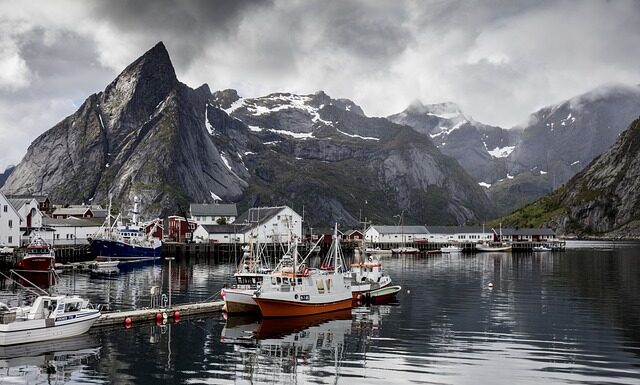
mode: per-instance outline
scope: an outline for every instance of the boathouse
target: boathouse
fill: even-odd
[[[195,231],[198,225],[197,223],[187,219],[182,216],[177,216],[173,215],[168,217],[168,240],[175,242],[188,242],[192,241],[193,232]]]
[[[93,218],[94,214],[91,208],[86,206],[79,206],[77,207],[70,207],[56,208],[52,214],[52,217],[58,219],[65,219],[70,217],[79,218]]]
[[[428,239],[429,232],[425,226],[396,226],[374,225],[368,228],[365,234],[367,242],[380,243],[400,243],[423,242]]]
[[[236,204],[198,204],[190,203],[190,220],[200,225],[231,224],[236,220],[237,214],[237,209]]]
[[[502,240],[510,242],[544,242],[556,240],[556,236],[555,232],[551,229],[547,228],[503,228],[502,231]]]
[[[42,227],[33,231],[32,235],[41,237],[46,241],[54,245],[85,245],[89,243],[88,239],[92,237],[101,227],[103,223],[102,220],[77,218],[76,217],[62,218],[54,218],[44,217]]]
[[[242,228],[236,225],[222,225],[200,224],[194,232],[193,240],[197,243],[215,243],[222,244],[245,243],[244,237],[245,233],[241,231],[239,235],[238,231]]]
[[[430,242],[442,243],[459,242],[466,242],[475,243],[494,240],[494,235],[490,228],[488,229],[484,229],[480,226],[426,226],[429,233],[428,240]]]

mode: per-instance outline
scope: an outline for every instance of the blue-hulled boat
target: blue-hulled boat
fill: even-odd
[[[139,206],[139,201],[136,196],[134,200],[134,208],[132,212],[132,224],[124,225],[120,224],[118,220],[120,216],[114,221],[117,225],[111,226],[110,214],[108,215],[107,222],[94,236],[90,241],[92,250],[98,261],[112,261],[116,260],[122,262],[141,262],[159,259],[162,251],[162,241],[153,236],[160,220],[144,225],[137,223]],[[151,229],[146,232],[145,229]]]

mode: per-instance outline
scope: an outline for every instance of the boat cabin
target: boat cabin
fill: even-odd
[[[54,318],[66,313],[76,312],[86,308],[89,302],[77,296],[66,297],[68,296],[40,296],[35,299],[33,304],[25,315],[27,320],[39,319]]]

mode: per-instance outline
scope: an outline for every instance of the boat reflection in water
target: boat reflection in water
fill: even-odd
[[[337,379],[340,375],[340,366],[345,344],[345,337],[352,332],[352,314],[351,309],[309,316],[271,319],[241,318],[233,317],[229,318],[222,332],[221,342],[234,345],[234,352],[240,363],[236,370],[236,379],[252,383],[257,382],[292,383],[300,382],[303,371],[310,367],[323,368],[329,373],[333,372]]]
[[[101,347],[100,343],[92,334],[84,334],[79,336],[56,340],[8,346],[0,346],[0,383],[20,384],[51,383],[65,383],[71,380],[76,372],[82,371],[86,366],[87,359],[98,359]]]

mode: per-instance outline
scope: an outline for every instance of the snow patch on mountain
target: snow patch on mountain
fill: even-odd
[[[350,134],[345,132],[341,130],[336,128],[337,132],[341,134],[349,137],[361,139],[366,140],[373,140],[378,141],[381,139],[374,137],[368,137],[362,136],[355,134]]]
[[[210,135],[214,135],[215,133],[215,129],[210,122],[208,116],[208,110],[209,104],[206,104],[205,107],[205,125]]]
[[[284,135],[299,139],[305,140],[306,139],[313,138],[313,133],[298,133],[290,131],[282,130],[270,129],[267,131],[272,132],[280,135]]]
[[[487,150],[490,155],[494,158],[502,158],[507,157],[512,153],[515,148],[515,146],[506,146],[504,147],[497,147],[492,150]],[[486,147],[486,142],[485,144],[485,149]]]
[[[482,187],[486,188],[490,188],[492,185],[488,183],[484,182],[479,182],[478,185],[480,185]]]

